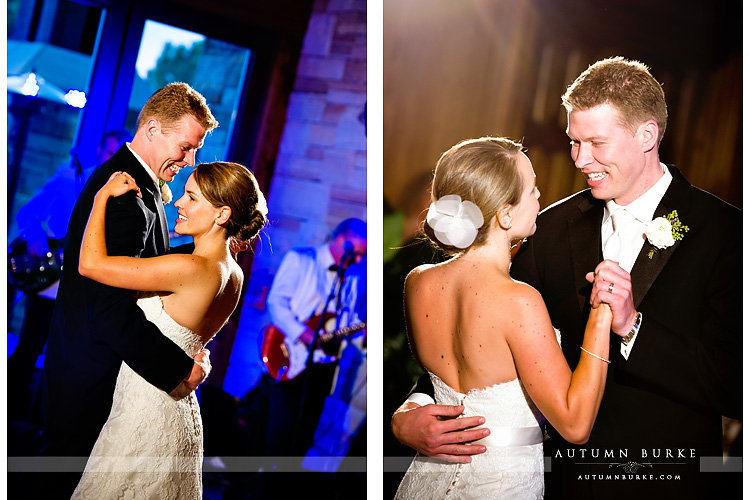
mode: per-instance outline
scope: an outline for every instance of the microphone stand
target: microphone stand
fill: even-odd
[[[300,399],[300,404],[297,417],[297,422],[295,426],[293,442],[296,449],[298,445],[298,439],[299,429],[301,428],[304,410],[304,405],[306,397],[309,379],[310,367],[312,364],[313,355],[318,343],[321,330],[323,330],[326,320],[326,313],[331,302],[341,290],[341,285],[337,289],[337,285],[343,284],[345,271],[353,257],[348,253],[346,253],[337,267],[337,276],[333,283],[329,294],[326,300],[320,320],[318,325],[314,332],[313,339],[309,347],[303,377],[302,389]]]

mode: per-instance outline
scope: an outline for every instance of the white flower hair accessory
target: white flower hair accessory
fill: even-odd
[[[427,215],[426,222],[432,229],[437,240],[446,245],[461,249],[469,247],[474,242],[479,228],[484,224],[484,218],[480,209],[471,201],[462,201],[460,195],[445,195],[435,202],[431,203]]]
[[[674,245],[676,241],[681,240],[685,233],[689,231],[689,227],[681,223],[676,210],[675,210],[663,217],[657,217],[648,224],[645,233],[646,238],[651,245],[648,255],[649,259],[653,258],[654,253],[659,250],[663,250]]]
[[[166,182],[160,179],[159,182],[161,196],[163,204],[169,204],[172,200],[172,193],[169,187]]]

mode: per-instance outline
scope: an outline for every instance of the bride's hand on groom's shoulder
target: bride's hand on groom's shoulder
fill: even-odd
[[[97,196],[107,198],[120,196],[130,191],[135,191],[138,197],[142,197],[140,190],[134,178],[129,174],[125,172],[115,172],[110,177],[106,184],[98,191]]]
[[[454,406],[430,404],[421,407],[411,402],[407,402],[394,413],[391,424],[394,435],[400,442],[427,456],[439,458],[451,462],[459,462],[466,463],[471,462],[471,456],[485,452],[486,446],[464,443],[476,441],[489,435],[490,431],[486,428],[475,428],[485,422],[484,417],[459,417],[463,411],[463,406]]]

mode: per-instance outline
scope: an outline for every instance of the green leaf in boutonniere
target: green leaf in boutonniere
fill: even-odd
[[[648,241],[651,245],[648,255],[649,259],[653,258],[654,253],[672,246],[677,241],[683,239],[685,233],[689,232],[689,227],[681,223],[676,210],[662,217],[657,217],[647,225],[645,234]]]

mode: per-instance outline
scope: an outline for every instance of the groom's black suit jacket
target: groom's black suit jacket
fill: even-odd
[[[655,212],[655,218],[677,210],[680,221],[690,228],[682,240],[648,258],[649,243],[645,242],[631,273],[635,308],[643,314],[643,320],[628,361],[620,355],[620,337],[612,336],[609,371],[603,399],[589,442],[581,447],[572,446],[550,432],[552,438],[545,445],[545,455],[553,458],[547,479],[546,498],[629,498],[649,492],[649,498],[703,498],[713,479],[721,483],[728,475],[715,472],[700,472],[700,457],[721,457],[722,415],[742,419],[742,236],[741,211],[690,185],[675,167],[669,167],[674,179]],[[511,266],[511,276],[535,287],[542,294],[554,326],[561,330],[563,352],[572,369],[576,368],[588,313],[591,286],[584,277],[602,261],[601,232],[604,202],[593,198],[587,189],[546,209],[538,218],[537,232],[521,247]],[[621,478],[628,472],[639,479]],[[714,489],[712,497],[723,497]]]
[[[115,171],[124,171],[133,176],[142,193],[142,200],[132,192],[108,201],[106,220],[106,235],[108,254],[121,256],[148,257],[164,254],[168,248],[168,232],[161,199],[154,182],[126,145],[122,146],[113,157],[94,171],[81,192],[70,218],[65,245],[63,275],[57,297],[45,358],[45,425],[47,448],[44,454],[58,456],[88,456],[110,411],[117,374],[123,361],[156,387],[168,392],[176,388],[192,368],[193,362],[180,347],[161,334],[157,327],[146,320],[140,308],[135,303],[133,291],[106,286],[81,276],[78,271],[80,245],[95,195]]]

